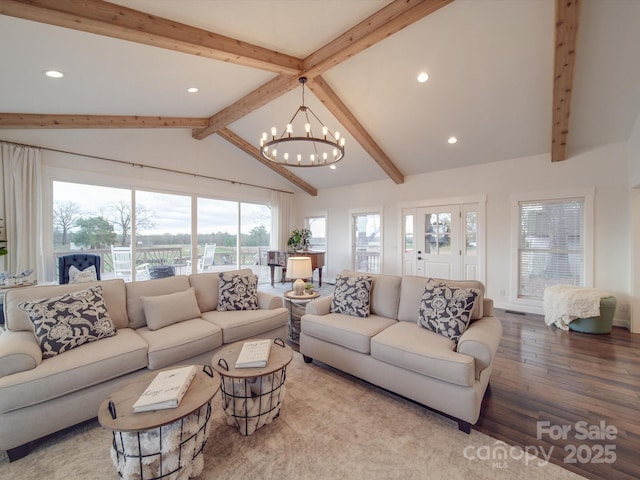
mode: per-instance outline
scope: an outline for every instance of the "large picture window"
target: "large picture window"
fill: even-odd
[[[585,221],[585,198],[573,198],[567,199],[520,201],[518,205],[519,213],[518,281],[518,298],[541,300],[546,287],[558,284],[568,284],[585,287],[585,240],[586,236]]]
[[[107,187],[66,182],[53,181],[53,242],[55,257],[79,251],[100,255],[102,279],[122,278],[126,281],[145,280],[167,276],[209,271],[220,271],[246,267],[252,268],[265,282],[269,275],[260,271],[259,260],[260,253],[267,250],[270,244],[271,210],[267,205],[199,197],[195,195],[167,193],[133,189]],[[195,210],[197,214],[194,221],[191,216]]]

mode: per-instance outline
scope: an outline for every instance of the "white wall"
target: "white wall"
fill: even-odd
[[[350,267],[350,210],[383,206],[383,273],[401,274],[401,208],[407,204],[432,203],[444,199],[486,196],[486,277],[487,295],[493,298],[498,307],[526,310],[510,301],[515,294],[514,281],[511,277],[512,264],[516,259],[515,249],[511,242],[512,225],[511,212],[511,194],[560,192],[595,188],[594,287],[614,292],[621,304],[630,302],[630,243],[628,158],[625,144],[612,144],[581,154],[563,162],[552,163],[547,154],[469,167],[407,177],[404,184],[396,185],[390,180],[320,191],[317,197],[295,194],[297,223],[302,224],[304,216],[322,209],[328,212],[328,263],[325,277],[331,280],[341,269]],[[616,318],[623,321],[628,319],[619,309]],[[525,309],[539,314],[542,310],[529,308]],[[497,294],[505,289],[504,297]]]
[[[635,333],[640,333],[640,115],[639,115],[632,130],[629,140],[627,144],[629,160],[629,184],[632,188],[630,195],[630,221],[632,230],[631,243],[631,289],[632,293],[631,308],[631,330]]]
[[[640,115],[638,115],[627,144],[629,159],[629,183],[632,188],[640,188]]]

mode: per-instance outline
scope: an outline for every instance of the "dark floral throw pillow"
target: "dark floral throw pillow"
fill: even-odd
[[[50,358],[86,343],[115,335],[117,331],[106,307],[104,300],[101,286],[97,285],[87,289],[54,297],[21,303],[17,306],[27,313],[34,325],[36,336],[40,344],[44,359]]]
[[[450,287],[443,283],[428,280],[420,305],[418,323],[423,327],[451,339],[456,343],[467,328],[470,322],[472,309],[479,294],[477,289]]]
[[[372,278],[365,276],[343,276],[337,275],[336,282],[332,301],[331,310],[334,313],[340,313],[358,317],[368,317],[370,313],[370,293],[372,285]]]
[[[223,272],[219,274],[219,290],[217,310],[220,311],[246,310],[258,310],[257,292],[258,278],[256,275],[244,275],[235,273]]]

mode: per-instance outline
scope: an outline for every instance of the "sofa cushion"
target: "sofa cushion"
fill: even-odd
[[[336,279],[331,308],[331,312],[366,318],[370,313],[370,294],[372,283],[372,278],[365,276],[344,276],[338,275]]]
[[[395,324],[375,335],[371,340],[371,356],[380,361],[424,375],[448,382],[464,386],[473,386],[475,378],[475,366],[473,357],[455,352],[455,345],[453,341],[421,327],[415,322],[396,322]]]
[[[126,303],[129,320],[129,327],[136,329],[146,326],[146,322],[142,297],[158,296],[188,290],[190,286],[188,278],[183,275],[174,276],[151,280],[131,282],[126,283]]]
[[[258,310],[257,290],[258,277],[252,273],[247,275],[234,272],[220,272],[219,277],[218,303],[217,307],[217,311]]]
[[[418,324],[423,327],[446,337],[457,343],[460,337],[468,327],[470,320],[470,315],[479,292],[475,289],[454,287],[434,281],[428,281],[426,285],[420,306],[418,318]]]
[[[73,265],[71,265],[68,271],[69,279],[69,283],[73,284],[80,283],[93,282],[97,281],[97,274],[96,269],[94,264],[82,270],[79,269]]]
[[[50,285],[42,286],[38,285],[24,288],[11,289],[6,291],[4,307],[6,326],[8,330],[17,331],[34,331],[34,326],[26,312],[18,308],[18,304],[31,300],[51,297],[82,290],[94,285],[101,285],[105,303],[116,328],[127,328],[129,321],[126,306],[126,297],[125,282],[121,279],[112,279],[93,283],[77,284]]]
[[[334,313],[323,315],[304,314],[301,319],[301,331],[310,336],[365,354],[370,353],[370,341],[372,337],[397,322],[392,319],[376,315],[371,315],[366,318],[357,317]]]
[[[214,349],[222,345],[222,333],[220,328],[202,319],[198,318],[167,326],[158,330],[151,330],[146,327],[135,330],[148,343],[148,365],[150,369],[156,369],[177,363],[183,360]]]
[[[44,402],[121,376],[147,366],[147,343],[131,329],[119,329],[117,335],[84,345],[43,361],[36,368],[0,378],[0,413]]]
[[[400,299],[400,289],[402,277],[391,275],[387,275],[371,274],[367,273],[366,276],[372,278],[372,285],[370,293],[370,313],[392,319],[396,319],[398,314],[398,307]],[[345,270],[340,273],[341,276],[358,276],[363,273],[354,272]]]
[[[142,296],[143,307],[147,325],[150,330],[156,330],[183,321],[200,317],[200,313],[195,294],[195,289],[192,287],[187,290],[164,295],[147,297]]]
[[[397,319],[401,321],[417,322],[420,305],[425,289],[427,282],[431,279],[416,276],[404,276],[402,279],[400,302]],[[485,288],[482,282],[474,280],[457,280],[437,279],[435,278],[431,280],[443,283],[449,286],[465,288],[472,288],[478,290],[479,294],[471,314],[472,321],[483,317],[484,313],[483,308],[484,302]]]
[[[47,359],[87,343],[115,335],[116,329],[107,310],[100,285],[95,285],[87,289],[54,297],[24,302],[17,306],[27,312],[34,325],[35,333],[43,353],[43,358]]]
[[[288,313],[286,308],[282,307],[268,310],[226,311],[212,311],[202,313],[202,318],[222,329],[222,334],[223,342],[226,344],[262,334],[286,325],[288,320]]]

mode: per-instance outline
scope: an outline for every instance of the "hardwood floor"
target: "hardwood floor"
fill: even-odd
[[[596,335],[562,331],[554,327],[547,327],[542,316],[509,314],[502,310],[496,310],[496,315],[503,323],[504,333],[495,362],[489,390],[486,395],[480,419],[474,428],[497,439],[523,447],[534,446],[547,452],[552,447],[552,462],[591,479],[640,479],[640,335],[633,335],[626,329],[614,327],[610,334]],[[564,436],[559,432],[563,427],[567,432]]]
[[[545,455],[551,454],[551,462],[593,480],[634,480],[640,478],[640,335],[633,335],[626,329],[614,327],[610,334],[596,335],[562,331],[554,327],[546,327],[543,316],[510,314],[496,308],[495,314],[503,324],[503,336],[496,357],[490,385],[485,397],[479,421],[473,428],[494,438],[522,448],[533,453],[535,446],[540,457],[541,447]],[[564,437],[558,432],[562,429],[567,430]],[[299,350],[296,344],[288,342],[295,350]]]

